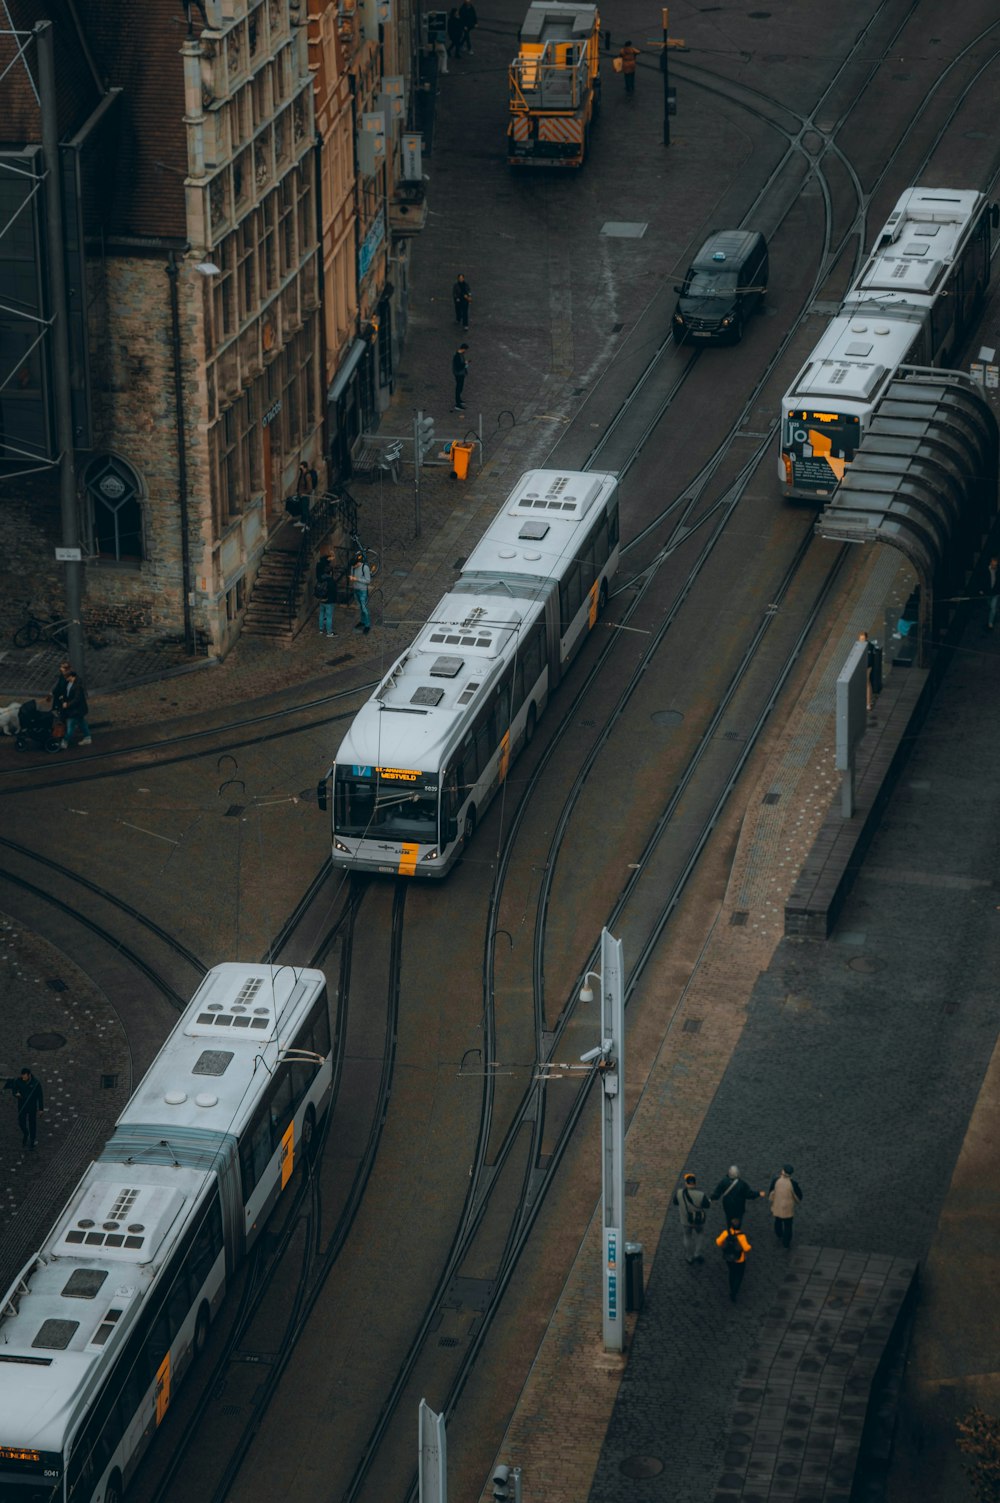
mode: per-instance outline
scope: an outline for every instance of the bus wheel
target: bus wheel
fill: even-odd
[[[302,1136],[302,1145],[307,1161],[311,1163],[314,1160],[317,1146],[316,1121],[315,1108],[310,1104],[307,1108],[303,1121]]]
[[[534,735],[536,727],[537,715],[535,704],[532,702],[529,706],[526,718],[525,727],[525,746],[530,745]]]
[[[115,1472],[109,1480],[104,1491],[104,1503],[122,1503],[123,1497],[123,1489],[122,1480],[120,1474]]]
[[[463,841],[463,847],[468,848],[473,838],[476,826],[476,812],[474,808],[470,808],[465,817]]]
[[[598,599],[597,613],[599,617],[603,614],[607,605],[608,595],[608,590],[607,579],[601,581]]]
[[[208,1305],[204,1302],[199,1309],[196,1322],[193,1345],[195,1356],[200,1357],[204,1351],[207,1344],[210,1325],[210,1315]]]

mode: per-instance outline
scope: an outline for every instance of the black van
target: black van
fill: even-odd
[[[723,230],[712,234],[702,247],[686,274],[683,285],[674,288],[679,295],[673,318],[673,332],[678,345],[688,338],[701,341],[738,343],[742,337],[744,322],[762,302],[768,279],[768,251],[764,236],[757,231]]]

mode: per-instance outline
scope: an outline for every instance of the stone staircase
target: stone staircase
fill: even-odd
[[[300,609],[309,578],[308,571],[300,582],[291,616],[289,610],[289,596],[296,568],[297,552],[274,546],[265,553],[259,566],[245,613],[242,629],[243,634],[292,641],[298,628]]]

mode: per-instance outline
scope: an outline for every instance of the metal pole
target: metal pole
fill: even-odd
[[[177,445],[179,516],[181,541],[183,625],[185,649],[188,654],[194,654],[195,646],[190,598],[191,590],[188,492],[186,453],[186,428],[185,424],[178,281],[179,271],[175,253],[170,251],[166,271],[169,278],[171,317],[176,439]]]
[[[420,491],[420,476],[422,456],[421,449],[423,410],[417,410],[414,420],[414,495],[415,517],[415,537],[419,538],[421,534]]]
[[[603,1331],[605,1350],[621,1352],[624,1348],[624,1269],[625,1265],[624,1158],[624,1005],[622,944],[604,928],[601,935],[602,1043],[610,1042],[601,1063],[602,1099],[602,1189],[604,1288]]]
[[[663,105],[664,109],[663,124],[663,144],[669,147],[671,143],[669,105],[669,66],[668,62],[669,50],[669,10],[665,6],[662,10],[662,40],[661,69],[663,77]]]
[[[57,445],[59,452],[60,503],[62,547],[67,552],[65,580],[68,650],[73,667],[84,677],[84,639],[81,621],[82,571],[77,504],[64,247],[64,241],[54,55],[54,32],[52,22],[44,19],[33,27],[38,49],[42,141],[45,166],[45,197],[48,226],[47,261],[52,342],[51,350]]]
[[[418,1410],[418,1487],[419,1503],[447,1503],[447,1451],[445,1421],[444,1416],[430,1409],[425,1399],[421,1399]]]

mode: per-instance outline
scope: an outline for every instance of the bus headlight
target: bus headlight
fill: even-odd
[[[433,848],[421,858],[421,862],[425,862],[437,860],[439,854],[437,848]]]
[[[334,849],[345,854],[351,854],[350,849],[336,838],[333,839]]]

